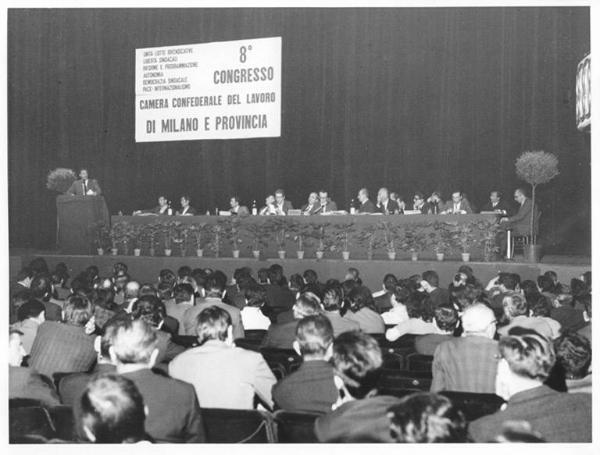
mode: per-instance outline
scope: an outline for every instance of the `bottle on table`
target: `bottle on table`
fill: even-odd
[[[168,203],[167,215],[171,216],[172,214],[173,216],[173,212],[172,210],[170,200]]]
[[[350,214],[354,215],[356,212],[355,201],[353,198],[350,203]]]
[[[258,215],[258,211],[257,207],[256,200],[253,200],[252,209],[252,214],[253,216],[257,216]]]

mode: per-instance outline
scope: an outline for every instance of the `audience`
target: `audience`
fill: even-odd
[[[400,323],[394,327],[387,330],[385,335],[388,341],[394,341],[408,334],[421,335],[433,333],[442,333],[435,325],[433,320],[434,310],[430,298],[419,294],[413,294],[406,302],[406,308],[408,319]]]
[[[444,342],[452,339],[459,323],[459,316],[457,311],[452,305],[444,305],[437,307],[434,311],[434,316],[433,323],[436,330],[434,333],[416,336],[414,343],[415,351],[419,354],[433,356],[438,345]]]
[[[325,315],[329,320],[333,328],[334,337],[336,337],[340,334],[347,331],[359,330],[360,328],[358,322],[345,318],[341,315],[342,301],[342,291],[340,285],[331,285],[326,288],[324,292],[323,305]]]
[[[374,301],[371,293],[367,287],[358,285],[347,295],[343,310],[347,310],[342,316],[346,319],[358,323],[360,330],[369,334],[383,334],[385,331],[385,323],[382,317],[374,310]]]
[[[384,313],[392,308],[392,301],[391,303],[392,296],[398,284],[398,281],[395,275],[389,273],[384,276],[383,281],[382,291],[373,294],[374,299],[374,303],[376,311],[380,313]]]
[[[17,316],[18,322],[11,326],[22,333],[21,339],[27,356],[28,356],[38,331],[38,327],[45,321],[45,306],[39,301],[35,299],[30,299],[19,307],[17,311]]]
[[[556,364],[563,370],[565,377],[567,389],[569,393],[578,392],[592,393],[592,375],[591,370],[592,352],[590,340],[579,334],[571,332],[564,333],[554,341],[554,347],[556,354]]]
[[[267,330],[271,324],[270,319],[263,313],[263,309],[266,304],[266,290],[261,286],[255,283],[253,283],[244,288],[243,295],[245,301],[245,305],[241,310],[242,323],[245,330]]]

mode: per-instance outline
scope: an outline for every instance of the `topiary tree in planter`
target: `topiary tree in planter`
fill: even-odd
[[[538,185],[548,182],[559,174],[558,167],[558,160],[554,154],[549,153],[542,151],[524,151],[517,159],[515,163],[517,176],[531,185],[532,190],[531,195],[532,205],[530,223],[530,234],[531,232],[530,244],[536,244],[536,236],[534,230],[535,206],[536,189]]]

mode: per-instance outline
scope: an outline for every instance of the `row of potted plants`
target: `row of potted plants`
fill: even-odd
[[[246,247],[257,260],[270,244],[277,244],[278,256],[284,259],[290,242],[295,244],[297,257],[303,259],[306,248],[316,250],[315,255],[319,260],[326,253],[340,253],[347,261],[350,257],[350,246],[357,246],[366,251],[367,259],[372,259],[375,251],[385,249],[390,260],[395,260],[397,252],[409,252],[413,260],[417,260],[420,253],[433,250],[439,260],[443,260],[446,253],[459,249],[463,255],[463,260],[468,261],[472,247],[484,248],[484,259],[490,260],[497,251],[496,243],[497,224],[491,220],[482,220],[462,223],[440,221],[418,224],[398,225],[385,221],[357,228],[354,223],[302,223],[289,218],[270,218],[261,223],[246,223],[238,218],[223,218],[214,223],[196,223],[186,224],[179,221],[156,221],[152,223],[139,225],[123,221],[115,223],[109,228],[101,223],[90,227],[98,255],[110,248],[112,254],[131,254],[139,256],[143,250],[152,257],[161,250],[168,257],[175,251],[186,257],[194,248],[198,257],[204,256],[205,251],[209,251],[218,258],[227,244],[235,257],[239,257],[241,248]]]

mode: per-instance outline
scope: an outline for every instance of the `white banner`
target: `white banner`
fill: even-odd
[[[281,128],[281,37],[244,40],[140,49],[136,49],[136,129],[135,134],[136,142],[142,142],[270,137],[279,137]]]

